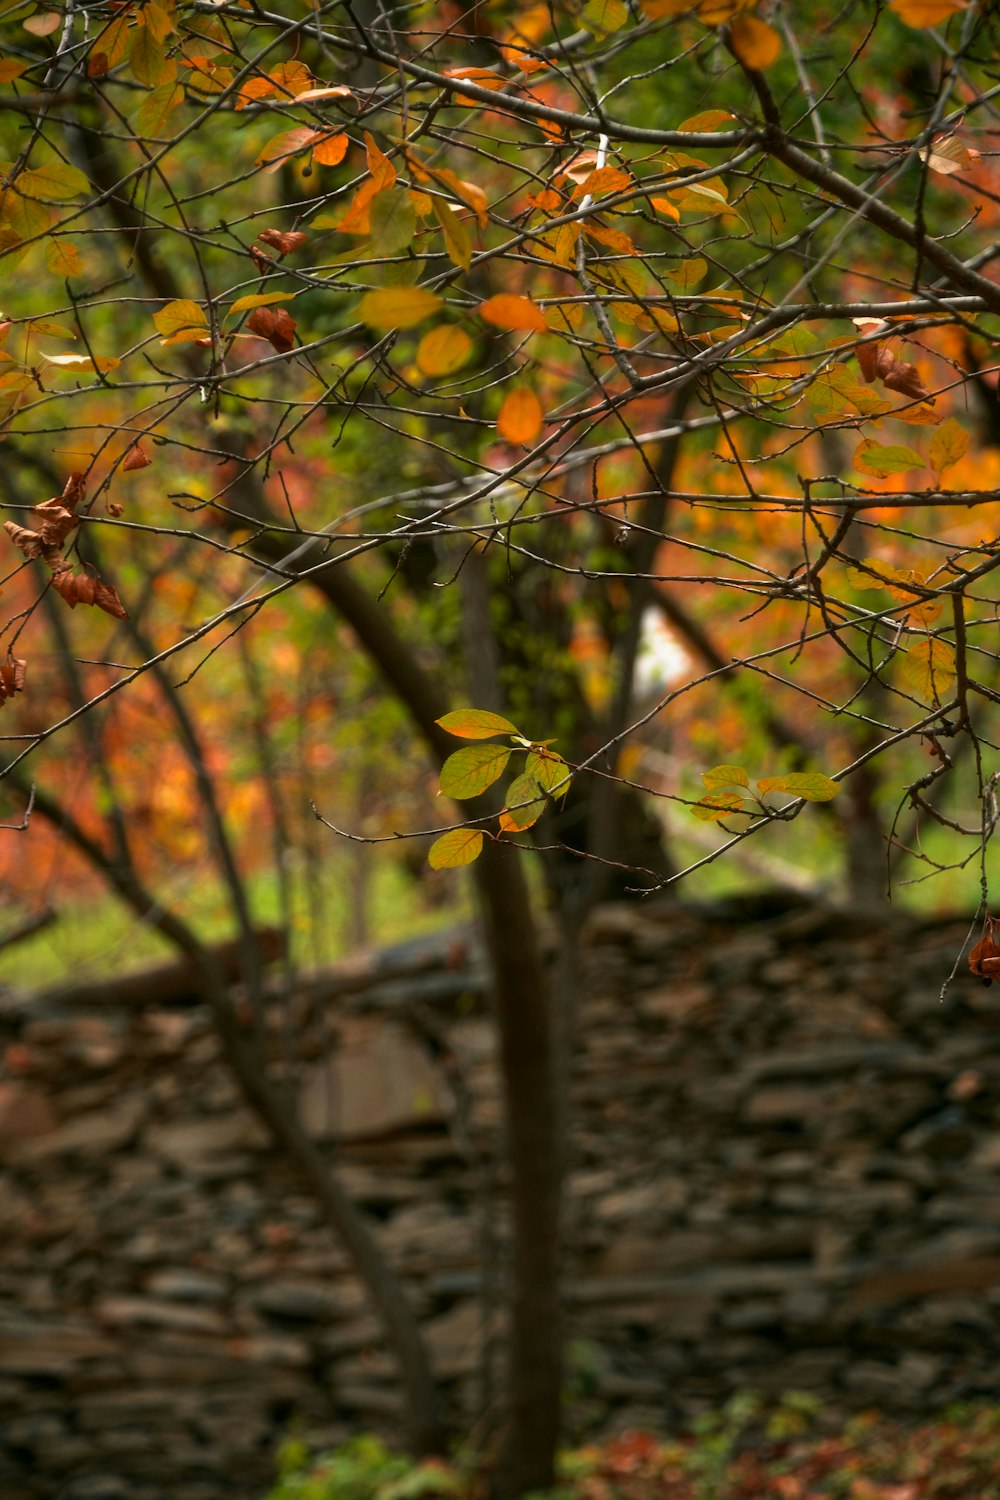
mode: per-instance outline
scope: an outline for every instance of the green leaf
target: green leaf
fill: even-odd
[[[504,831],[520,831],[531,827],[541,816],[545,809],[546,800],[539,783],[534,776],[526,772],[515,779],[508,788],[506,805],[500,815],[500,828]]]
[[[148,93],[137,111],[135,123],[138,134],[145,139],[158,138],[169,134],[168,123],[170,115],[184,102],[185,95],[183,87],[175,81],[171,80],[154,88]]]
[[[467,708],[454,711],[444,715],[436,721],[439,726],[456,737],[467,739],[485,739],[500,733],[519,735],[519,730],[507,719],[485,710]]]
[[[749,787],[749,776],[745,769],[741,766],[729,764],[721,764],[702,774],[702,779],[706,789],[711,792],[723,787],[732,786]]]
[[[911,448],[898,445],[882,445],[866,439],[857,448],[853,456],[853,464],[861,471],[879,477],[886,477],[912,469],[925,467],[925,460]]]
[[[782,784],[779,789],[799,797],[808,802],[822,802],[832,800],[840,791],[840,785],[822,772],[803,772],[790,774],[773,780],[780,780]],[[764,784],[758,783],[762,790]]]
[[[945,690],[954,682],[956,673],[955,652],[953,646],[941,639],[931,637],[920,641],[909,649],[903,667],[903,677],[921,700],[930,703],[941,703]]]
[[[703,822],[720,822],[732,813],[744,810],[746,805],[741,795],[735,792],[721,792],[710,795],[691,808],[693,815]]]
[[[512,752],[511,747],[495,745],[474,745],[458,750],[448,757],[441,769],[439,780],[441,792],[458,800],[475,797],[486,790],[503,774]]]
[[[532,776],[546,792],[562,795],[568,790],[571,778],[571,774],[565,762],[559,754],[547,749],[539,749],[528,753],[525,765],[525,774]],[[508,801],[513,800],[509,792]]]
[[[481,854],[484,838],[482,831],[460,828],[456,828],[439,837],[430,848],[427,860],[433,869],[455,868],[472,863]]]
[[[369,221],[372,246],[379,254],[393,255],[407,248],[413,239],[416,228],[416,211],[406,192],[399,188],[388,188],[376,193],[370,204]]]
[[[19,174],[14,184],[16,192],[29,199],[58,202],[89,194],[90,186],[88,180],[80,170],[66,163],[57,161],[37,168],[26,170]]]

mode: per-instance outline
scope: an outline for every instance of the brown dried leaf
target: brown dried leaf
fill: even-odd
[[[61,498],[64,505],[69,509],[73,509],[86,498],[85,476],[78,472],[73,472],[67,478]]]
[[[892,368],[882,375],[883,383],[887,388],[900,392],[915,399],[926,401],[933,404],[933,399],[916,366],[897,359],[893,361]]]
[[[85,574],[74,575],[67,563],[53,572],[52,586],[72,609],[79,603],[93,604],[94,595],[94,581]]]
[[[256,238],[261,242],[278,250],[281,255],[290,253],[305,243],[308,237],[304,232],[298,231],[283,232],[275,229],[268,229],[260,233]]]
[[[16,693],[24,690],[26,675],[26,662],[22,659],[10,656],[6,664],[0,665],[0,705]]]
[[[253,311],[247,321],[247,327],[254,333],[270,342],[278,353],[287,353],[295,347],[295,330],[297,325],[285,309],[280,308],[258,308]]]
[[[97,579],[95,582],[93,602],[100,609],[117,619],[128,619],[128,613],[114,587]]]
[[[31,513],[36,520],[38,533],[43,547],[47,549],[60,546],[72,530],[79,525],[80,518],[64,505],[62,499],[53,498],[34,507]]]
[[[35,531],[22,527],[11,521],[4,521],[4,528],[10,538],[23,554],[26,559],[33,559],[39,557],[42,552],[42,539]]]
[[[139,443],[137,442],[128,450],[123,459],[121,466],[122,472],[128,472],[148,467],[152,462]]]

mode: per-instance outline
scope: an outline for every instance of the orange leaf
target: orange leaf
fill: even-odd
[[[531,332],[547,330],[547,323],[543,310],[527,297],[509,293],[500,293],[479,304],[477,311],[485,321],[505,330]]]
[[[313,151],[313,160],[322,166],[334,166],[340,163],[346,154],[350,143],[348,136],[343,131],[323,137],[317,141]]]
[[[737,58],[746,68],[756,71],[764,70],[773,64],[781,53],[782,45],[779,33],[767,23],[752,15],[740,14],[733,17],[729,31],[730,43]]]
[[[501,407],[496,424],[498,433],[507,441],[515,444],[528,445],[540,435],[543,423],[543,413],[538,397],[530,387],[522,386],[513,389],[506,397]]]
[[[958,12],[967,8],[965,0],[890,0],[889,8],[911,27],[918,29],[924,29],[945,22]]]
[[[370,133],[366,131],[364,137],[366,146],[367,164],[377,190],[392,186],[397,181],[397,173],[391,161],[381,150]]]

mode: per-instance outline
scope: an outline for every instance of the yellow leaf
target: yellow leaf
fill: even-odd
[[[938,475],[946,468],[959,461],[966,453],[968,446],[968,437],[965,431],[954,418],[949,418],[938,427],[931,440],[929,447],[930,468]]]
[[[57,161],[19,173],[14,184],[16,191],[25,197],[45,201],[61,202],[90,193],[90,183],[80,170],[66,163]]]
[[[481,852],[484,836],[480,830],[456,828],[438,838],[431,847],[428,856],[428,861],[433,869],[457,868],[473,862]]]
[[[452,263],[463,269],[469,269],[472,257],[472,245],[468,230],[452,208],[440,199],[435,197],[433,204],[434,214],[442,228],[444,235],[446,252]]]
[[[47,268],[56,275],[70,276],[79,275],[84,267],[78,247],[68,239],[49,239],[44,250]]]
[[[296,293],[277,293],[248,295],[237,299],[228,310],[226,317],[235,315],[254,308],[273,305],[294,299]]]
[[[498,433],[507,441],[515,444],[526,445],[532,443],[542,431],[543,413],[538,397],[530,387],[522,386],[514,389],[507,395],[501,407],[496,424]]]
[[[153,321],[157,331],[163,336],[161,343],[178,343],[196,340],[205,336],[208,331],[208,324],[205,312],[197,303],[188,299],[176,299],[154,314]]]
[[[433,329],[423,337],[418,347],[416,358],[418,367],[425,376],[439,378],[451,375],[466,364],[472,352],[472,341],[464,330],[457,325],[449,324]]]
[[[69,370],[92,370],[105,371],[117,369],[121,363],[120,358],[82,354],[49,354],[39,351],[41,358],[49,365]]]
[[[476,310],[482,319],[495,326],[509,331],[540,332],[546,330],[547,325],[544,311],[527,297],[510,293],[500,293],[481,303]]]
[[[418,286],[397,286],[378,289],[367,293],[362,298],[358,309],[359,315],[364,322],[381,331],[388,331],[408,328],[420,323],[437,311],[442,305],[442,299],[431,290]]]
[[[7,84],[15,80],[28,70],[30,64],[10,59],[0,59],[0,84]]]

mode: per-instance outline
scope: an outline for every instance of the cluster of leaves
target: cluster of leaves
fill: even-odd
[[[421,550],[447,578],[468,548],[503,570],[518,607],[499,645],[513,719],[441,782],[459,800],[486,792],[516,754],[518,772],[499,815],[501,836],[528,830],[569,777],[563,759],[513,728],[549,689],[523,641],[560,667],[553,715],[531,709],[575,766],[596,766],[595,746],[639,745],[603,720],[622,696],[627,611],[663,608],[689,655],[688,679],[648,735],[695,739],[699,760],[796,766],[791,775],[708,785],[695,813],[707,823],[776,821],[775,793],[818,801],[816,763],[846,774],[873,727],[902,755],[937,718],[995,742],[996,671],[987,637],[1000,466],[976,430],[970,370],[994,400],[995,289],[988,257],[997,229],[990,8],[963,0],[892,0],[868,22],[738,0],[577,0],[565,7],[501,0],[455,26],[416,10],[361,30],[352,11],[258,13],[245,6],[103,0],[83,11],[27,0],[4,10],[0,266],[7,314],[0,326],[0,416],[17,459],[8,529],[24,557],[50,566],[46,590],[125,619],[97,545],[145,637],[161,653],[230,630],[260,529],[263,494],[292,555],[309,539],[377,591],[391,571],[401,582],[390,603],[409,624],[403,589],[419,597]],[[34,567],[7,583],[0,700],[18,692],[19,756],[50,728],[29,641],[43,596]],[[435,843],[432,864],[468,864],[487,838],[478,817]],[[119,651],[87,621],[85,691],[102,694]],[[31,502],[62,487],[66,473],[83,474],[91,501],[56,519]],[[924,54],[942,58],[933,108],[910,96]],[[773,701],[733,704],[729,684],[759,669]],[[640,761],[636,780],[683,805],[684,773],[655,775]],[[133,504],[97,516],[93,502],[134,471]]]
[[[991,1500],[1000,1468],[1000,1406],[955,1407],[937,1420],[913,1426],[870,1413],[836,1426],[823,1418],[817,1397],[792,1392],[770,1408],[749,1394],[737,1394],[723,1410],[701,1417],[690,1436],[668,1440],[632,1429],[613,1439],[563,1455],[560,1485],[548,1500],[762,1500],[765,1496],[780,1500]],[[487,1473],[467,1458],[451,1463],[428,1461],[417,1463],[392,1455],[378,1440],[362,1436],[331,1452],[312,1458],[301,1443],[287,1443],[281,1454],[281,1477],[267,1500],[416,1500],[422,1496],[479,1500],[487,1491]]]
[[[459,802],[484,795],[504,774],[514,753],[524,752],[523,768],[508,785],[503,806],[497,815],[500,834],[518,834],[532,827],[544,813],[549,799],[559,799],[567,793],[572,777],[565,760],[551,748],[551,741],[532,742],[509,720],[490,711],[466,708],[448,713],[436,721],[442,729],[458,738],[485,742],[503,734],[512,742],[508,745],[474,744],[452,753],[444,762],[439,777],[440,792]],[[472,863],[482,851],[485,835],[482,829],[461,825],[436,838],[427,855],[432,869],[454,868]]]
[[[805,802],[829,802],[841,789],[834,779],[820,772],[794,772],[784,775],[758,778],[755,792],[750,789],[750,777],[744,766],[721,764],[701,774],[708,795],[693,805],[692,812],[700,821],[719,822],[733,814],[768,817],[787,815],[788,806],[777,812],[764,800],[770,795],[783,793]]]

